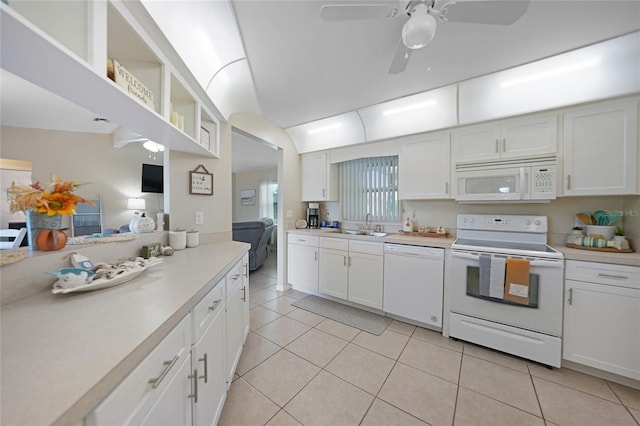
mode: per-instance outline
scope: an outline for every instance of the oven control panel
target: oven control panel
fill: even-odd
[[[457,217],[457,229],[496,231],[520,232],[547,233],[547,216],[515,215],[489,215],[467,214],[459,214]]]

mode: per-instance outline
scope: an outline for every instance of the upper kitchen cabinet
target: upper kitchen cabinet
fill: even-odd
[[[438,134],[430,134],[410,137],[402,140],[399,158],[399,198],[407,200],[428,199],[446,199],[451,197],[450,188],[450,136],[448,132]]]
[[[325,152],[303,154],[301,157],[301,174],[302,178],[301,187],[302,201],[334,201],[338,200],[339,186],[338,164],[330,164],[329,154]]]
[[[491,161],[521,159],[541,157],[555,156],[557,149],[557,118],[556,114],[550,114],[509,120],[461,128],[453,131],[453,157],[456,164]]]
[[[569,110],[564,115],[563,164],[564,175],[563,192],[564,196],[637,194],[638,133],[638,100],[629,100],[608,102],[591,106]]]

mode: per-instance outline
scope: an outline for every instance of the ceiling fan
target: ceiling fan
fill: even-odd
[[[403,17],[408,17],[403,27],[399,44],[388,72],[390,74],[397,74],[403,72],[407,67],[412,51],[426,46],[435,36],[437,22],[436,18],[443,22],[477,23],[481,24],[510,25],[517,21],[528,9],[530,0],[515,0],[511,1],[497,0],[478,0],[444,1],[438,3],[444,3],[436,10],[436,0],[399,0],[398,6],[378,3],[374,4],[353,3],[347,4],[326,4],[321,7],[320,15],[324,21],[342,21],[372,19],[383,19]]]

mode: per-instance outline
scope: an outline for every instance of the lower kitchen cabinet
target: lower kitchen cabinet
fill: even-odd
[[[294,289],[309,293],[313,293],[318,292],[318,274],[319,270],[318,255],[318,237],[302,235],[290,234],[287,250],[288,254],[287,269],[287,276],[288,282]]]
[[[319,292],[324,294],[343,299],[347,299],[348,295],[349,269],[349,263],[348,240],[340,238],[331,238],[325,237],[319,239]]]
[[[348,300],[363,305],[378,309],[382,309],[383,303],[383,271],[384,267],[383,252],[383,243],[365,241],[349,240],[349,252],[350,260],[349,275]]]
[[[192,310],[97,408],[85,418],[85,426],[115,425],[124,424],[157,425],[214,425],[218,422],[229,387],[239,359],[249,325],[248,280],[248,255],[235,264],[225,278],[218,281]]]
[[[566,265],[563,358],[578,363],[634,379],[640,381],[640,333],[638,327],[640,323],[640,267],[626,266],[574,261],[567,261]]]

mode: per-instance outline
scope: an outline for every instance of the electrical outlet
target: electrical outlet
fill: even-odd
[[[196,225],[200,225],[204,224],[204,213],[200,211],[196,211],[195,214],[195,223]]]
[[[292,210],[288,210],[287,209],[286,214],[287,219],[289,219],[293,218],[293,212]]]

